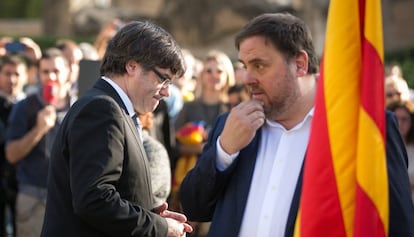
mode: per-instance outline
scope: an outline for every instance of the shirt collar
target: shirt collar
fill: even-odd
[[[103,76],[100,78],[102,79],[109,83],[116,91],[121,98],[121,99],[125,106],[130,117],[131,115],[131,117],[135,114],[132,102],[131,101],[125,92],[113,81],[110,78]]]
[[[296,125],[291,129],[289,130],[295,130],[301,128],[306,121],[312,119],[314,114],[314,107],[312,107],[308,113],[305,116],[301,122]],[[270,127],[279,128],[283,130],[287,130],[279,123],[268,119],[266,119],[266,125]]]

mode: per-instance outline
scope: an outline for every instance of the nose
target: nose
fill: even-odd
[[[256,84],[257,82],[257,78],[250,72],[252,71],[246,70],[243,77],[242,78],[242,82],[245,84]]]
[[[169,89],[170,85],[168,85],[166,86],[161,88],[159,92],[159,94],[163,96],[164,97],[169,97],[170,93]]]

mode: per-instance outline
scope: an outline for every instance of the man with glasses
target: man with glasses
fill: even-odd
[[[185,70],[180,48],[170,34],[158,26],[146,21],[134,21],[126,25],[110,40],[100,68],[101,77],[90,90],[85,93],[72,107],[68,113],[58,134],[52,150],[46,211],[42,236],[163,236],[184,236],[193,229],[187,224],[185,215],[168,211],[166,203],[155,207],[152,192],[149,166],[140,135],[140,128],[136,129],[136,115],[153,111],[163,97],[169,96],[168,86],[173,78],[179,78]]]

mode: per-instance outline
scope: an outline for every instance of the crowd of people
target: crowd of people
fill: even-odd
[[[7,37],[0,38],[0,172],[1,176],[0,219],[0,237],[77,236],[254,236],[258,233],[267,233],[259,236],[274,236],[268,233],[292,234],[291,211],[280,206],[290,206],[306,148],[312,113],[318,63],[306,25],[300,19],[289,14],[263,14],[249,22],[238,34],[236,40],[238,59],[232,59],[224,52],[213,48],[201,58],[194,56],[190,50],[180,48],[171,35],[159,26],[147,21],[123,21],[115,19],[103,27],[94,44],[78,43],[70,39],[59,39],[52,48],[42,49],[32,39],[25,37],[15,39]],[[395,114],[408,156],[408,172],[414,201],[414,101],[399,68],[395,66],[385,78],[386,107]],[[100,63],[99,75],[94,78],[90,90],[80,94],[82,60],[92,60]],[[274,182],[284,180],[282,195],[273,194],[271,201],[262,195],[268,192],[267,178],[275,172],[283,173],[283,169],[297,172],[289,177],[281,176]],[[287,162],[285,168],[275,170],[267,157],[277,155],[279,150],[292,152],[297,159],[295,164]],[[276,211],[271,220],[282,224],[263,228],[260,217],[267,211]],[[287,42],[279,33],[289,31],[293,25],[301,29],[291,32],[291,42]],[[413,228],[404,226],[397,231],[414,236]],[[286,132],[290,132],[297,143],[284,142]],[[396,198],[407,211],[414,211],[413,207]],[[410,222],[413,215],[395,210],[395,215],[403,213]]]

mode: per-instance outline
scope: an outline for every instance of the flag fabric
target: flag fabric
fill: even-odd
[[[321,63],[315,106],[315,112],[311,127],[310,140],[304,166],[302,194],[295,229],[295,237],[333,236],[338,237],[354,237],[388,236],[388,187],[385,150],[385,120],[382,29],[381,0],[331,0],[329,8],[324,52]]]

